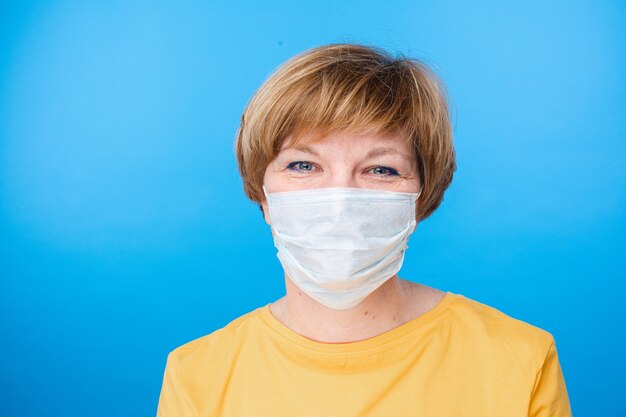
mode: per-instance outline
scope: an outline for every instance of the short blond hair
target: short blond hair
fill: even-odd
[[[277,156],[286,138],[291,137],[295,140],[313,132],[319,139],[332,132],[368,133],[373,134],[401,134],[412,141],[422,186],[416,216],[419,221],[427,217],[441,204],[445,191],[451,182],[456,166],[447,96],[443,84],[430,68],[421,61],[400,55],[395,57],[381,48],[356,44],[331,44],[306,50],[286,61],[265,81],[249,100],[241,117],[241,124],[237,130],[235,146],[238,164],[246,196],[260,204],[265,198],[262,188],[265,171],[270,162]]]

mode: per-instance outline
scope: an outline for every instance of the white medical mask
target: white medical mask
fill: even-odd
[[[409,237],[416,227],[416,203],[419,193],[406,193],[356,188],[324,188],[272,193],[268,193],[264,190],[268,204],[270,221],[274,232],[274,243],[278,251],[277,255],[287,275],[301,290],[320,303],[330,308],[341,310],[353,308],[400,270]]]

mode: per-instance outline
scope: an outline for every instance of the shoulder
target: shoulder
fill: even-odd
[[[159,403],[158,415],[193,415],[200,414],[215,415],[217,411],[204,410],[202,413],[194,411],[198,407],[218,406],[222,399],[223,389],[227,386],[230,374],[230,368],[236,359],[241,348],[258,327],[256,318],[263,306],[232,321],[225,326],[205,336],[196,339],[182,345],[171,351],[168,356]]]
[[[495,336],[500,335],[516,345],[522,342],[531,343],[535,343],[547,347],[553,340],[552,334],[541,328],[511,316],[498,309],[465,296],[461,294],[455,294],[455,298],[451,304],[450,309],[455,316],[456,320],[460,321],[465,325],[479,332],[493,333]]]
[[[254,330],[259,315],[263,307],[260,307],[233,320],[223,327],[211,333],[188,342],[171,351],[168,357],[168,361],[175,361],[177,368],[182,370],[187,369],[196,369],[204,367],[215,367],[216,365],[225,363],[232,354],[235,346],[243,341],[250,332]]]
[[[498,309],[459,294],[454,294],[454,298],[449,308],[454,328],[459,333],[466,336],[465,343],[469,350],[473,347],[484,352],[494,360],[506,356],[512,357],[524,370],[528,379],[532,381],[541,367],[554,342],[553,334],[541,328],[511,316]]]
[[[544,352],[553,341],[552,335],[547,331],[529,323],[513,317],[498,309],[460,294],[442,291],[438,289],[419,284],[412,283],[413,297],[415,303],[423,305],[425,310],[444,307],[450,317],[457,333],[466,333],[475,338],[481,336],[491,339],[502,339],[520,349],[535,347]]]

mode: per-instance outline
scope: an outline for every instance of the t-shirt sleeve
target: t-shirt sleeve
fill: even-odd
[[[537,373],[530,401],[528,417],[571,417],[572,415],[568,395],[554,340],[552,340],[541,369]]]
[[[162,384],[157,411],[157,417],[193,417],[196,415],[192,411],[187,398],[178,378],[177,371],[177,363],[175,354],[172,351],[168,356]]]

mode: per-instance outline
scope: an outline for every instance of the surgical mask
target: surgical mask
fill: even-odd
[[[272,193],[268,193],[264,188],[269,210],[269,215],[274,234],[274,243],[278,251],[277,255],[287,275],[295,285],[319,303],[333,309],[342,310],[354,307],[400,270],[409,237],[416,227],[416,203],[419,193],[406,193],[356,188],[324,188]]]

